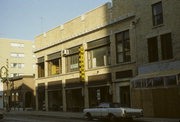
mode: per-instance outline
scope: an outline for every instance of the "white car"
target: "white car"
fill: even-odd
[[[83,110],[85,119],[90,120],[94,119],[92,118],[103,119],[107,119],[111,122],[113,122],[118,119],[120,120],[125,119],[132,119],[134,117],[139,117],[143,116],[143,110],[141,109],[129,108],[125,107],[121,107],[119,103],[102,103],[96,108],[88,108]]]

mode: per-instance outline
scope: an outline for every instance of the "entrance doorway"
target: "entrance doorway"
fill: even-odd
[[[120,102],[122,106],[126,107],[130,107],[130,86],[122,86],[118,89],[120,89],[119,93],[120,91]]]
[[[112,102],[112,95],[110,95],[109,90],[109,86],[104,86],[100,87],[95,87],[89,88],[89,105],[90,107],[94,107],[98,105],[99,103],[106,102]]]
[[[75,112],[82,111],[84,107],[84,98],[82,94],[82,88],[78,89],[70,89],[66,90],[66,99],[67,107],[67,111],[71,111]]]
[[[38,90],[38,110],[43,110],[44,112],[45,108],[45,86],[41,86]]]
[[[25,95],[25,107],[28,108],[32,107],[33,101],[33,93],[29,91],[30,92],[26,92]]]
[[[48,108],[49,106],[48,110],[51,111],[62,111],[63,107],[63,105],[62,101],[63,103],[62,98],[62,90],[56,90],[54,91],[48,91]]]

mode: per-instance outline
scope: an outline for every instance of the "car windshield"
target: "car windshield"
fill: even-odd
[[[111,106],[113,108],[117,108],[121,107],[120,103],[112,103]]]
[[[110,107],[109,103],[102,103],[97,107],[102,108],[109,108]]]

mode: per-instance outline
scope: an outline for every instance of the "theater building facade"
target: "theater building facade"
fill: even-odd
[[[179,42],[180,38],[179,29],[179,21],[180,17],[178,16],[179,4],[179,0],[174,0],[175,4],[170,0],[153,0],[149,1],[135,0],[112,0],[112,3],[107,3],[65,23],[36,37],[35,40],[36,49],[35,54],[37,58],[36,87],[36,110],[57,111],[82,111],[82,109],[96,106],[99,102],[118,102],[122,104],[122,106],[140,108],[144,109],[144,115],[150,117],[177,117],[179,112],[179,98],[180,57]],[[163,104],[163,100],[169,100],[167,104]],[[160,108],[167,108],[168,112],[163,113],[164,109]],[[171,111],[170,107],[173,107],[174,112]],[[168,10],[171,8],[177,8],[175,9]],[[168,95],[164,94],[165,91]]]

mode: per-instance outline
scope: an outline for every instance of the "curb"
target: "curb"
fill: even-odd
[[[40,113],[36,112],[38,113],[35,113],[31,112],[33,113],[29,112],[17,112],[13,111],[15,112],[3,112],[5,116],[6,115],[17,115],[17,114],[21,115],[32,116],[44,117],[45,116],[51,118],[55,118],[70,119],[85,119],[83,117],[83,113],[81,117],[80,116],[74,117],[76,116],[70,116],[66,114],[63,115],[65,116],[59,114],[62,114],[60,113],[58,114],[60,115],[51,115],[53,114],[49,115],[47,114],[49,113],[42,114],[44,113]]]

